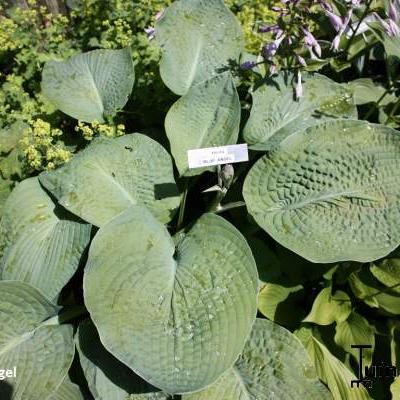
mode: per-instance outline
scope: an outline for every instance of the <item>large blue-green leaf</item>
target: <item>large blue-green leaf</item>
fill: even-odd
[[[318,379],[315,369],[306,350],[297,337],[287,330],[268,320],[256,319],[251,335],[234,367],[229,370],[214,384],[208,388],[198,393],[183,396],[183,400],[266,400],[273,399],[286,400],[306,398],[310,400],[323,400],[332,398],[329,392]]]
[[[37,288],[51,301],[55,298],[77,270],[82,254],[90,241],[91,225],[85,223],[76,219],[60,207],[56,205],[40,185],[38,179],[34,177],[25,180],[17,186],[6,201],[4,213],[0,222],[0,248],[2,255],[0,262],[0,275],[3,280],[17,280],[26,282]]]
[[[250,117],[243,131],[244,138],[251,148],[257,150],[269,150],[275,147],[284,139],[306,128],[317,124],[324,120],[339,117],[357,117],[357,112],[351,92],[323,75],[306,76],[304,84],[304,96],[295,101],[293,86],[289,77],[280,76],[273,80],[269,80],[253,92],[253,104]]]
[[[151,384],[169,393],[184,393],[199,390],[211,384],[233,365],[242,350],[255,319],[258,277],[251,251],[245,240],[233,226],[222,218],[213,214],[202,215],[188,232],[182,232],[171,238],[166,228],[155,219],[147,209],[137,206],[123,212],[100,229],[92,243],[84,278],[84,291],[85,303],[98,330],[103,344],[115,356]]]
[[[49,400],[85,400],[85,399],[81,391],[77,385],[72,382],[71,381],[67,375],[63,382],[58,388],[48,399]]]
[[[40,174],[39,180],[52,193],[65,208],[92,224],[99,226],[104,224],[116,215],[133,205],[138,204],[147,205],[162,222],[167,222],[172,218],[173,214],[179,203],[178,190],[174,180],[172,161],[170,156],[162,146],[147,136],[136,133],[113,139],[102,137],[95,140],[85,149],[77,154],[72,160],[57,170]]]
[[[134,68],[129,48],[118,50],[95,50],[74,56],[65,61],[50,61],[45,64],[42,74],[42,90],[44,95],[59,109],[65,113],[77,119],[89,122],[96,120],[103,123],[105,117],[114,115],[116,111],[124,106],[132,90],[134,79]]]
[[[80,324],[76,338],[76,344],[79,354],[80,362],[90,390],[96,400],[137,400],[167,400],[169,396],[153,387],[138,376],[131,370],[106,350],[100,340],[97,330],[90,320],[85,320]]]
[[[7,379],[6,383],[0,381],[0,399],[15,400],[43,400],[48,398],[64,381],[74,356],[73,329],[71,325],[61,324],[57,316],[59,308],[47,301],[40,292],[26,283],[13,281],[0,281],[0,361],[1,369],[7,369],[12,370],[16,367],[16,377]]]
[[[156,38],[162,50],[162,57],[160,65],[160,73],[165,84],[175,93],[181,95],[186,94],[190,87],[211,78],[217,74],[224,68],[228,67],[231,61],[237,61],[243,48],[243,35],[240,26],[235,17],[224,4],[223,0],[180,0],[175,2],[168,8],[163,16],[156,25]]]
[[[189,175],[198,174],[206,170],[202,168],[189,171],[187,150],[233,144],[237,143],[240,120],[240,104],[238,95],[230,73],[224,73],[191,88],[188,93],[177,101],[168,112],[165,122],[165,128],[171,147],[171,151],[178,169],[181,175]]]
[[[365,262],[384,257],[400,244],[400,226],[397,222],[400,218],[400,137],[397,131],[381,125],[370,124],[364,121],[344,120],[332,120],[311,127],[284,140],[276,150],[264,156],[253,166],[245,180],[243,194],[249,211],[259,225],[284,246],[313,262],[327,263],[346,260]]]

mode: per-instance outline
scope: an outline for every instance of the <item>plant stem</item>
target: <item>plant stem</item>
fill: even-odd
[[[400,100],[396,102],[396,103],[389,114],[385,122],[385,125],[388,124],[389,121],[395,114],[400,105]]]
[[[365,9],[355,29],[353,30],[352,35],[347,43],[344,53],[348,53],[348,51],[360,26],[364,19],[367,15],[369,11],[371,5],[373,1],[374,0],[369,0],[365,7]]]
[[[43,325],[56,325],[65,323],[70,321],[87,313],[87,310],[85,306],[81,305],[76,305],[78,306],[66,307],[64,312],[62,309],[62,312],[50,318],[43,322]]]
[[[381,102],[392,89],[390,86],[381,96],[373,106],[371,107],[370,108],[368,112],[364,117],[363,119],[367,120],[372,114],[374,110],[379,108],[379,105]]]
[[[243,201],[237,201],[239,202],[234,202],[223,205],[220,205],[215,212],[217,213],[221,213],[226,211],[232,209],[245,206],[247,204]]]
[[[182,196],[179,210],[179,214],[178,218],[177,227],[176,231],[179,231],[182,225],[184,218],[185,209],[187,196],[188,192],[188,182],[186,179],[185,184],[184,191]]]

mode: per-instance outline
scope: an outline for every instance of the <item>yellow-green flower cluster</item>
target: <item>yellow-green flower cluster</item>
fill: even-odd
[[[265,34],[258,33],[258,28],[262,25],[274,24],[277,18],[277,13],[270,9],[280,1],[278,0],[250,0],[245,2],[237,0],[225,0],[226,5],[235,13],[241,24],[244,32],[246,45],[246,49],[253,54],[258,54],[266,40]]]
[[[63,133],[60,129],[52,128],[49,123],[39,118],[38,119],[30,121],[30,126],[25,130],[24,135],[20,142],[28,164],[32,169],[40,171],[45,169],[49,170],[53,169],[57,166],[62,164],[70,159],[72,155],[70,151],[66,149],[58,140]]]
[[[103,34],[103,37],[99,45],[104,48],[108,48],[112,49],[117,48],[126,47],[131,45],[133,41],[133,33],[129,23],[122,19],[120,18],[113,21],[107,20],[102,22],[103,27],[104,25],[105,30]]]
[[[121,136],[125,134],[125,127],[122,123],[115,126],[104,124],[99,123],[98,121],[94,121],[90,123],[85,123],[81,121],[78,121],[78,125],[75,127],[75,131],[80,133],[83,137],[85,139],[89,141],[93,139],[97,135],[102,135],[108,137],[116,137]]]

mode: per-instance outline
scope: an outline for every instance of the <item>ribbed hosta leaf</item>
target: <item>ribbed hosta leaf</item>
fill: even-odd
[[[85,303],[98,330],[103,343],[110,352],[151,384],[169,393],[181,393],[199,390],[217,380],[234,362],[240,353],[250,332],[256,313],[257,281],[258,277],[251,251],[241,234],[229,223],[222,218],[213,214],[204,214],[188,232],[179,234],[172,239],[165,227],[156,220],[146,208],[137,206],[127,210],[102,227],[92,242],[84,278],[84,291]]]
[[[79,388],[76,384],[72,383],[68,376],[67,376],[64,381],[56,391],[51,396],[48,400],[85,400],[85,399]]]
[[[65,113],[77,119],[89,122],[96,120],[103,123],[105,117],[114,115],[116,111],[124,106],[132,90],[134,79],[134,69],[130,50],[126,48],[119,50],[96,50],[74,56],[65,61],[50,61],[45,64],[42,74],[42,90],[44,95],[58,108]]]
[[[201,83],[190,89],[188,93],[177,101],[168,112],[165,122],[165,129],[171,145],[171,151],[178,169],[181,175],[192,175],[202,173],[205,169],[201,168],[188,172],[188,164],[187,151],[193,149],[235,144],[238,138],[240,118],[240,104],[238,95],[230,73],[225,73]]]
[[[294,100],[294,91],[291,79],[285,80],[282,76],[259,87],[253,94],[253,104],[250,116],[243,133],[245,141],[255,150],[269,150],[275,147],[284,139],[301,130],[319,123],[325,119],[337,117],[357,117],[357,111],[350,91],[326,77],[319,75],[305,77],[304,88],[304,96],[298,100]]]
[[[85,220],[99,226],[104,224],[116,215],[135,204],[143,204],[150,208],[162,222],[168,222],[172,216],[179,203],[178,191],[174,180],[173,173],[172,161],[169,155],[161,145],[144,135],[136,133],[113,139],[103,137],[95,140],[85,149],[77,154],[72,160],[57,170],[40,174],[40,181],[59,201],[64,207]]]
[[[60,325],[57,318],[58,308],[49,302],[34,288],[26,283],[13,281],[0,281],[0,288],[0,361],[1,369],[12,369],[16,366],[16,378],[8,378],[5,384],[0,383],[0,398],[14,400],[45,400],[60,386],[66,376],[74,356],[73,331],[72,326],[64,324]],[[13,394],[8,398],[9,392]]]
[[[0,274],[2,279],[24,281],[39,289],[49,300],[53,300],[77,270],[82,254],[90,241],[91,225],[78,220],[53,202],[47,193],[41,187],[36,177],[24,180],[13,191],[6,202],[3,216],[0,222],[0,246],[3,256],[0,262]]]
[[[311,261],[325,263],[346,260],[366,262],[386,256],[400,243],[400,226],[397,222],[400,218],[400,137],[397,131],[386,127],[361,121],[343,120],[334,120],[312,127],[285,140],[276,151],[264,156],[253,166],[245,180],[243,193],[248,209],[259,225],[281,244]]]
[[[219,73],[221,69],[229,66],[230,61],[236,61],[243,48],[243,35],[239,24],[234,16],[225,5],[222,0],[181,0],[175,2],[166,10],[165,14],[156,25],[156,38],[163,51],[160,67],[161,76],[165,84],[176,94],[183,95],[194,85],[209,79]]]
[[[183,396],[183,400],[266,400],[273,399],[286,400],[307,398],[309,400],[318,400],[331,399],[330,393],[318,379],[315,369],[305,349],[297,337],[287,330],[268,320],[256,319],[251,335],[234,367],[228,371],[214,384],[203,391],[194,394]]]
[[[106,350],[102,344],[98,335],[96,328],[90,320],[86,320],[80,324],[76,339],[76,343],[79,354],[80,362],[91,392],[96,400],[168,400],[169,396],[148,384]]]

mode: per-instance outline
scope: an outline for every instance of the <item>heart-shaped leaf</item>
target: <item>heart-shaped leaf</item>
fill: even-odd
[[[176,94],[183,95],[188,91],[190,87],[211,78],[229,66],[230,62],[237,60],[243,48],[244,41],[241,28],[235,17],[225,5],[223,0],[181,0],[175,2],[168,8],[163,16],[156,25],[156,38],[163,52],[160,64],[160,73],[165,84]]]
[[[243,348],[255,319],[258,277],[251,251],[242,235],[229,223],[222,218],[213,214],[204,214],[187,233],[180,233],[172,239],[165,227],[156,220],[146,208],[135,206],[119,215],[101,228],[93,240],[84,277],[84,291],[85,303],[98,330],[103,343],[110,352],[151,384],[171,394],[197,391],[214,382],[233,364]]]
[[[224,73],[197,85],[192,88],[170,108],[165,121],[165,128],[171,147],[171,151],[178,169],[181,175],[192,175],[199,174],[206,169],[200,168],[189,172],[187,150],[233,144],[237,143],[240,120],[240,104],[238,95],[230,73]]]
[[[308,127],[318,124],[321,120],[339,117],[352,117],[357,118],[357,112],[351,92],[323,75],[315,75],[305,77],[304,88],[304,95],[298,100],[294,100],[294,91],[290,77],[279,76],[273,80],[269,80],[253,92],[253,104],[250,116],[243,132],[244,139],[254,150],[270,150],[277,146],[282,140]]]
[[[100,137],[93,141],[87,148],[80,152],[69,162],[57,170],[40,174],[40,181],[58,200],[64,207],[85,220],[97,226],[102,225],[127,208],[136,204],[143,204],[150,208],[157,217],[163,222],[168,222],[171,218],[179,203],[178,190],[174,180],[172,161],[170,156],[162,146],[147,136],[136,133],[116,138],[110,138]]]
[[[327,263],[346,260],[366,262],[384,257],[400,244],[400,226],[397,222],[400,218],[400,186],[396,184],[400,177],[400,137],[397,131],[381,125],[374,125],[363,121],[343,120],[332,120],[307,129],[286,139],[275,151],[263,157],[253,166],[245,180],[243,194],[249,211],[259,225],[284,246],[313,262]]]
[[[315,369],[305,349],[297,337],[287,330],[272,322],[264,319],[256,319],[251,335],[234,367],[226,372],[216,383],[203,391],[194,394],[183,396],[183,400],[267,400],[276,398],[280,400],[305,398],[318,400],[331,399],[330,393],[318,379]]]
[[[91,225],[78,220],[53,202],[47,193],[41,187],[36,177],[24,180],[14,190],[6,201],[4,213],[0,222],[0,246],[3,256],[0,262],[0,277],[5,280],[17,280],[26,282],[37,288],[50,300],[55,299],[66,284],[77,270],[82,254],[90,241]]]
[[[13,281],[0,281],[0,291],[1,295],[0,304],[0,364],[2,369],[15,370],[17,376],[6,380],[7,385],[0,384],[0,398],[14,400],[40,400],[47,399],[59,386],[66,376],[74,356],[73,329],[70,325],[60,324],[57,315],[59,309],[44,298],[39,291],[26,283]]]
[[[80,324],[76,338],[76,343],[79,354],[81,365],[87,381],[90,391],[96,400],[124,400],[128,398],[131,400],[168,400],[169,396],[153,387],[143,380],[106,350],[102,344],[98,335],[96,328],[90,320],[86,320]]]
[[[118,50],[95,50],[74,56],[65,61],[50,61],[45,64],[42,74],[42,92],[58,109],[74,118],[88,122],[96,121],[103,122],[105,117],[112,116],[125,105],[132,90],[134,81],[134,70],[132,58],[129,48]]]

